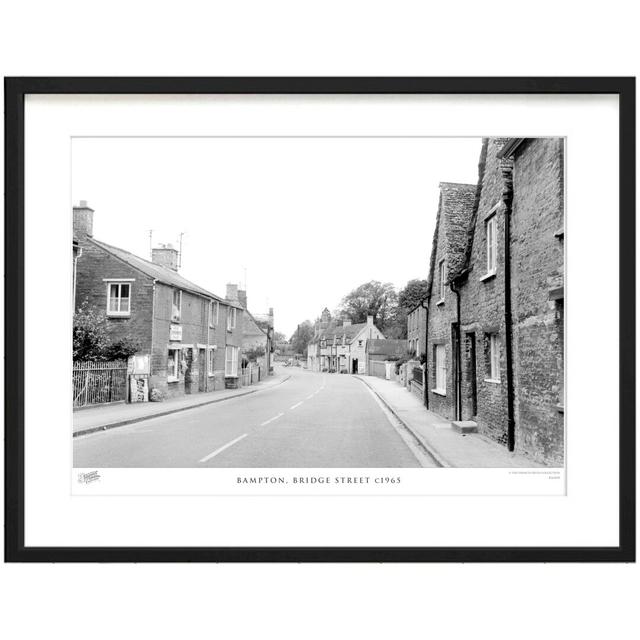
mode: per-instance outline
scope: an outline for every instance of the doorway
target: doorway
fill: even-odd
[[[207,366],[206,359],[206,350],[201,348],[200,348],[198,352],[198,367],[199,383],[198,388],[200,392],[206,391],[206,370]]]
[[[192,394],[192,378],[193,356],[193,348],[187,348],[184,350],[185,356],[185,373],[184,377],[185,387],[185,394]]]
[[[358,372],[358,359],[356,358],[355,357],[352,361],[352,372],[353,374],[357,374]]]
[[[467,403],[470,414],[469,418],[474,418],[477,414],[477,388],[476,365],[476,337],[475,333],[466,333],[466,340],[467,362]]]

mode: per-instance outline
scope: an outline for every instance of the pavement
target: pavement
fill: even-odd
[[[171,414],[129,416],[130,423],[119,427],[77,435],[74,439],[74,466],[80,468],[136,467],[323,468],[393,468],[438,466],[369,388],[354,376],[311,372],[295,367],[277,367],[277,376],[290,378],[260,389],[257,393],[239,395],[199,406],[183,407],[176,400]],[[123,409],[114,406],[112,416],[124,418],[127,410],[136,405],[122,405]],[[167,407],[167,402],[158,404],[160,410]],[[78,411],[73,417],[86,413]]]
[[[189,395],[177,398],[173,398],[159,402],[133,403],[117,403],[88,407],[75,410],[73,416],[73,436],[84,435],[96,431],[109,429],[137,422],[148,418],[172,414],[196,407],[210,404],[262,391],[282,383],[289,379],[289,375],[280,370],[278,373],[255,385],[238,389],[227,389]]]
[[[403,424],[437,462],[441,467],[483,467],[487,468],[538,467],[543,466],[523,456],[515,454],[481,434],[460,434],[451,428],[451,421],[443,418],[434,412],[428,411],[420,400],[409,390],[396,382],[371,376],[354,376],[375,393],[387,407]]]

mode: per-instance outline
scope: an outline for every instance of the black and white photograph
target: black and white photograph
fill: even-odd
[[[257,469],[564,468],[565,140],[560,137],[477,137],[378,136],[74,137],[71,142],[73,221],[73,467],[78,469],[143,468]],[[95,473],[78,473],[81,484],[96,480]]]

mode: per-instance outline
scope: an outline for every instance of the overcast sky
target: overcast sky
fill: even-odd
[[[323,308],[335,309],[344,295],[362,283],[373,279],[393,283],[399,290],[412,278],[426,279],[438,201],[438,185],[440,181],[476,183],[481,140],[477,138],[75,138],[72,145],[72,197],[75,204],[84,199],[94,210],[94,237],[149,259],[149,230],[153,228],[153,243],[176,243],[183,232],[182,275],[223,297],[228,282],[247,285],[249,310],[264,314],[271,305],[274,309],[276,330],[290,336],[299,322],[319,316]]]

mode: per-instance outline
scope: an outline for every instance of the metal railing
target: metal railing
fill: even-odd
[[[125,401],[127,397],[127,361],[91,362],[74,362],[72,375],[73,385],[73,408],[97,404]]]

